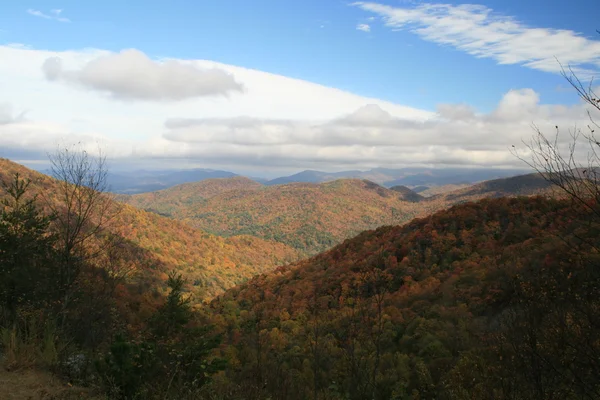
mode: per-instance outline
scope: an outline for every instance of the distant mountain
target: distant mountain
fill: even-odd
[[[455,204],[459,202],[478,200],[482,198],[490,198],[520,196],[526,196],[552,194],[554,187],[538,173],[524,175],[487,181],[479,183],[475,185],[462,188],[433,197],[441,199],[450,204]]]
[[[390,177],[381,183],[388,187],[399,185],[410,186],[435,186],[449,184],[469,184],[492,179],[501,178],[518,175],[528,172],[524,170],[504,169],[466,168],[432,168],[428,169],[422,168],[388,169],[379,168],[371,171]]]
[[[190,169],[188,170],[172,170],[152,171],[140,170],[123,173],[109,173],[108,178],[108,182],[112,192],[116,193],[131,194],[155,191],[168,188],[179,184],[199,181],[216,178],[230,178],[238,175],[231,172],[218,170],[206,169]]]
[[[321,171],[309,170],[285,177],[276,178],[265,183],[267,185],[276,185],[297,182],[320,183],[340,179],[366,179],[387,187],[402,185],[407,186],[433,186],[464,183],[469,184],[486,180],[518,175],[528,172],[524,170],[502,169],[460,168],[421,168],[412,167],[399,169],[377,168],[366,171],[360,171],[356,170],[331,173]]]
[[[265,183],[267,185],[279,185],[299,182],[306,183],[320,183],[340,179],[361,178],[362,171],[346,171],[335,173],[331,173],[312,170],[306,170],[299,173],[289,176],[276,178]]]
[[[522,174],[527,171],[517,170],[451,168],[405,168],[397,169],[375,168],[367,171],[353,170],[332,173],[314,170],[306,170],[289,176],[279,177],[271,180],[257,177],[247,177],[254,181],[269,186],[286,184],[298,182],[303,183],[319,183],[333,181],[339,179],[366,179],[387,187],[402,185],[411,188],[426,186],[430,187],[451,184],[470,184],[486,180],[511,176]],[[229,171],[208,169],[180,169],[176,170],[138,170],[123,172],[110,172],[108,178],[111,192],[122,194],[136,194],[150,192],[169,188],[176,185],[218,178],[229,178],[241,175]],[[48,174],[47,170],[42,172]]]

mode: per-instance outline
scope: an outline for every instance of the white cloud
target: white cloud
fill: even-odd
[[[537,123],[550,134],[556,125],[566,128],[574,125],[585,126],[588,121],[585,106],[542,105],[538,94],[529,89],[511,91],[500,97],[496,109],[483,115],[467,104],[441,104],[435,113],[371,98],[367,98],[308,82],[254,70],[202,60],[163,60],[200,69],[216,68],[233,76],[246,90],[228,97],[205,97],[187,98],[177,102],[122,102],[68,85],[60,85],[47,80],[40,68],[48,58],[59,57],[65,66],[59,71],[82,71],[90,62],[112,54],[101,50],[55,52],[36,50],[21,46],[0,46],[0,102],[11,102],[0,108],[0,156],[18,159],[45,159],[45,154],[61,141],[82,142],[93,150],[97,140],[116,163],[144,161],[159,169],[183,164],[241,170],[254,167],[298,169],[311,168],[330,170],[344,168],[390,167],[413,164],[498,165],[523,167],[507,149],[532,135],[531,122]],[[26,119],[20,117],[22,109],[28,111]]]
[[[25,111],[15,115],[12,105],[8,103],[0,103],[0,125],[4,125],[11,124],[23,121],[25,116]]]
[[[33,9],[27,9],[27,13],[34,16],[46,19],[55,20],[59,22],[67,23],[72,21],[70,19],[61,16],[63,10],[59,9],[51,9],[50,14],[46,14],[39,10]]]
[[[393,161],[377,156],[391,149],[399,154],[409,149],[416,150],[416,155],[424,153],[425,148],[432,157],[427,162],[435,163],[443,159],[452,159],[451,154],[462,154],[456,160],[467,154],[465,161],[473,158],[469,154],[505,154],[504,161],[515,162],[506,150],[509,145],[517,143],[532,134],[531,123],[536,120],[542,128],[551,130],[557,124],[570,126],[574,121],[583,122],[587,121],[586,108],[582,105],[571,107],[540,105],[538,95],[531,89],[509,91],[500,101],[496,109],[488,114],[477,114],[468,105],[440,105],[437,117],[424,121],[408,120],[394,117],[376,104],[367,105],[345,116],[321,123],[310,121],[295,121],[276,119],[241,118],[221,119],[198,119],[192,120],[170,119],[165,122],[167,130],[163,137],[172,142],[186,143],[189,151],[202,147],[211,146],[216,144],[238,146],[238,151],[260,152],[277,147],[277,152],[290,149],[289,157],[293,156],[295,148],[299,150],[313,148],[315,154],[325,151],[329,154],[357,154],[356,162],[368,160],[357,156],[368,150],[376,156],[368,161],[382,160]],[[479,161],[484,164],[497,158],[483,158]],[[416,161],[414,156],[408,155],[405,160]],[[439,150],[445,155],[440,159]]]
[[[371,28],[370,25],[362,23],[357,25],[356,29],[365,32],[370,32]]]
[[[219,95],[226,95],[233,92],[242,92],[243,88],[232,75],[218,68],[201,69],[191,65],[172,60],[162,62],[154,61],[138,50],[131,49],[115,54],[102,55],[90,61],[78,70],[65,70],[62,61],[59,57],[49,57],[42,66],[43,71],[48,81],[62,81],[105,93],[115,98],[130,100],[181,100],[195,97]]]
[[[489,8],[481,5],[467,4],[459,5],[424,3],[403,7],[398,6],[394,7],[372,2],[355,2],[354,5],[366,11],[374,13],[383,18],[385,25],[393,29],[408,29],[425,40],[439,44],[451,46],[477,57],[494,59],[500,64],[519,64],[530,68],[553,73],[562,71],[557,59],[563,64],[573,66],[576,72],[582,76],[597,74],[600,69],[600,41],[588,39],[571,30],[529,27],[512,17],[499,15]]]

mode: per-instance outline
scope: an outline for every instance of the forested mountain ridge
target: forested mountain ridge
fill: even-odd
[[[399,226],[386,226],[367,231],[309,259],[274,268],[222,293],[223,288],[245,280],[238,272],[259,273],[275,250],[265,250],[261,238],[219,238],[161,216],[109,201],[121,211],[99,232],[72,260],[55,239],[65,233],[20,200],[21,189],[27,188],[22,178],[31,179],[31,194],[40,194],[37,203],[41,209],[69,186],[5,160],[0,161],[3,182],[18,172],[4,196],[0,224],[0,300],[3,366],[51,365],[73,381],[71,362],[84,351],[92,357],[84,368],[87,383],[100,381],[102,390],[115,398],[264,399],[425,399],[568,399],[595,398],[599,396],[600,352],[597,330],[600,314],[599,235],[597,198],[561,200],[543,197],[505,197],[469,202],[485,193],[546,191],[551,186],[528,184],[530,178],[492,182],[486,188],[467,191],[447,201],[464,203]],[[403,195],[368,181],[342,180],[320,185],[300,185],[301,190],[351,194],[360,189],[385,200]],[[54,283],[70,265],[81,269],[76,280],[64,288]],[[214,198],[234,198],[239,191],[211,189]],[[258,265],[246,259],[258,241]],[[204,307],[194,301],[222,292]],[[120,275],[121,268],[133,268],[133,275]],[[282,186],[297,196],[297,185]],[[99,259],[95,254],[105,244],[109,246]],[[124,239],[111,246],[112,236]],[[81,187],[72,193],[92,193]],[[585,181],[581,188],[595,189]]]
[[[108,231],[125,239],[132,254],[127,256],[135,260],[138,266],[145,266],[136,278],[144,283],[145,288],[163,291],[168,272],[173,270],[181,272],[190,284],[189,289],[197,295],[197,300],[211,297],[257,274],[299,258],[297,252],[283,244],[248,236],[236,236],[225,238],[206,233],[177,221],[124,204],[121,210],[107,227]],[[23,166],[5,159],[0,159],[0,181],[9,183],[14,173],[19,173],[22,178],[32,180],[31,192],[45,194],[39,198],[39,202],[43,207],[46,198],[50,201],[56,201],[57,182],[52,178],[28,169]],[[6,193],[0,186],[0,198]]]
[[[533,173],[531,174],[521,175],[512,177],[492,180],[481,182],[474,185],[441,194],[440,197],[450,201],[457,199],[461,200],[482,198],[478,196],[491,197],[520,196],[543,195],[556,195],[560,193],[556,191],[552,184],[539,173]]]
[[[596,266],[600,260],[597,250],[597,227],[582,228],[591,211],[570,202],[535,197],[490,199],[459,205],[404,225],[366,231],[324,253],[255,278],[212,301],[214,323],[221,328],[227,344],[220,352],[231,357],[234,368],[222,373],[215,382],[217,388],[229,391],[231,398],[304,398],[355,399],[425,398],[472,399],[511,398],[517,399],[582,398],[600,396],[599,363],[587,363],[587,355],[600,356],[600,343],[594,327],[598,320],[599,277]],[[532,363],[531,357],[540,357],[544,363]]]
[[[402,194],[369,181],[357,179],[346,179],[318,184],[300,183],[261,187],[247,182],[237,189],[230,179],[199,182],[198,186],[220,184],[232,190],[214,190],[212,197],[205,197],[200,189],[196,194],[196,186],[185,185],[159,192],[136,195],[124,198],[129,204],[172,217],[205,231],[224,236],[246,234],[280,242],[290,246],[307,255],[313,255],[365,230],[386,224],[403,223],[424,212],[428,212],[434,206],[423,205],[418,208],[410,201],[405,201]],[[195,197],[196,201],[186,201]]]
[[[134,205],[138,208],[150,211],[154,211],[162,215],[171,216],[171,212],[178,209],[192,206],[196,203],[201,203],[210,198],[231,191],[235,191],[242,195],[246,192],[260,189],[264,185],[245,177],[233,177],[231,178],[222,178],[208,179],[201,181],[176,185],[170,188],[131,196],[125,195],[118,195],[117,199],[121,201],[130,203]],[[153,210],[153,207],[158,207],[158,210]]]
[[[269,186],[263,186],[245,178],[217,179],[182,185],[157,192],[119,197],[124,201],[137,207],[171,217],[208,232],[223,236],[246,234],[283,243],[296,249],[305,255],[314,255],[364,231],[384,225],[400,224],[461,202],[477,200],[481,198],[548,193],[549,184],[536,174],[483,182],[473,186],[425,198],[403,186],[388,189],[368,180],[354,179],[342,179],[318,184],[310,183],[297,183]]]

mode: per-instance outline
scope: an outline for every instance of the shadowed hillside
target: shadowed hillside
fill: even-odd
[[[492,180],[479,183],[475,185],[462,188],[449,192],[443,193],[437,197],[451,204],[478,199],[486,197],[495,198],[495,197],[516,196],[549,195],[555,194],[551,184],[538,173],[533,173],[514,177]]]
[[[221,375],[216,388],[255,398],[271,397],[291,399],[322,398],[341,399],[440,398],[507,399],[580,398],[577,393],[600,393],[595,371],[600,371],[598,364],[590,365],[588,354],[600,355],[597,332],[587,321],[598,320],[598,299],[589,298],[584,305],[578,297],[598,292],[597,253],[589,243],[581,243],[581,222],[590,212],[569,202],[536,198],[492,199],[457,206],[399,227],[385,227],[363,233],[318,256],[276,270],[232,289],[212,302],[215,318],[227,340],[222,352],[231,355],[237,368]],[[544,364],[531,363],[531,356],[545,359]],[[536,379],[545,380],[542,395]],[[573,347],[565,350],[561,340],[566,340]]]
[[[390,188],[390,190],[395,191],[401,194],[403,200],[411,202],[418,202],[424,199],[424,197],[412,190],[405,186],[400,185],[398,186],[394,186]]]

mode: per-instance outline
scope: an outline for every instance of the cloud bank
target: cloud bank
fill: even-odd
[[[116,163],[146,162],[157,168],[191,166],[216,167],[241,171],[259,167],[273,170],[314,168],[327,170],[416,165],[431,165],[524,167],[522,163],[510,154],[508,149],[533,135],[532,123],[538,124],[543,131],[552,134],[556,124],[565,130],[576,124],[583,128],[589,123],[585,105],[564,106],[544,104],[533,89],[512,90],[499,97],[495,109],[485,114],[467,104],[440,104],[435,111],[422,110],[278,75],[202,60],[167,60],[161,63],[149,62],[160,69],[170,63],[196,71],[219,70],[245,88],[244,92],[228,96],[203,96],[183,97],[178,101],[155,101],[121,102],[123,98],[161,99],[167,93],[189,93],[170,83],[141,88],[123,81],[127,68],[98,68],[93,65],[99,60],[120,59],[121,55],[98,50],[55,52],[30,49],[22,46],[0,46],[0,85],[3,89],[0,105],[0,156],[16,159],[44,160],[59,142],[81,142],[93,152],[99,144]],[[91,90],[78,90],[74,85],[100,86],[110,96],[97,96],[98,88],[91,86]],[[47,63],[57,58],[62,60],[58,68]],[[19,110],[28,110],[26,120]],[[192,71],[190,79],[198,77]]]
[[[561,68],[557,59],[564,65],[571,65],[581,77],[597,74],[600,69],[600,41],[588,39],[571,30],[529,27],[512,17],[500,15],[486,6],[471,4],[454,5],[448,4],[425,3],[403,6],[390,6],[372,2],[354,2],[354,6],[375,14],[382,18],[386,26],[393,29],[407,29],[424,40],[443,45],[448,45],[477,57],[493,59],[500,64],[516,64],[538,70],[555,73],[560,72]]]
[[[138,50],[130,49],[116,54],[103,55],[89,62],[79,69],[75,70],[65,70],[62,61],[59,57],[49,57],[41,67],[47,80],[78,85],[88,89],[108,94],[114,98],[127,100],[176,101],[190,98],[207,96],[226,95],[230,93],[243,91],[243,86],[235,80],[233,76],[218,68],[202,69],[173,60],[162,62],[154,61]]]
[[[167,129],[162,138],[171,145],[179,142],[190,155],[196,154],[206,156],[206,148],[225,157],[229,151],[239,157],[257,162],[296,159],[307,163],[324,164],[330,163],[350,166],[362,163],[374,164],[383,163],[393,164],[402,161],[411,163],[457,165],[506,166],[519,166],[520,162],[513,157],[508,150],[512,144],[521,145],[521,140],[532,136],[532,121],[536,121],[540,128],[551,134],[556,124],[570,127],[576,121],[584,125],[588,119],[585,105],[568,107],[539,104],[539,95],[530,89],[510,91],[503,96],[494,110],[487,114],[478,114],[469,106],[462,104],[440,104],[436,117],[425,121],[408,120],[395,117],[377,105],[369,104],[349,114],[321,123],[275,119],[240,118],[222,119],[169,119],[164,123]]]

